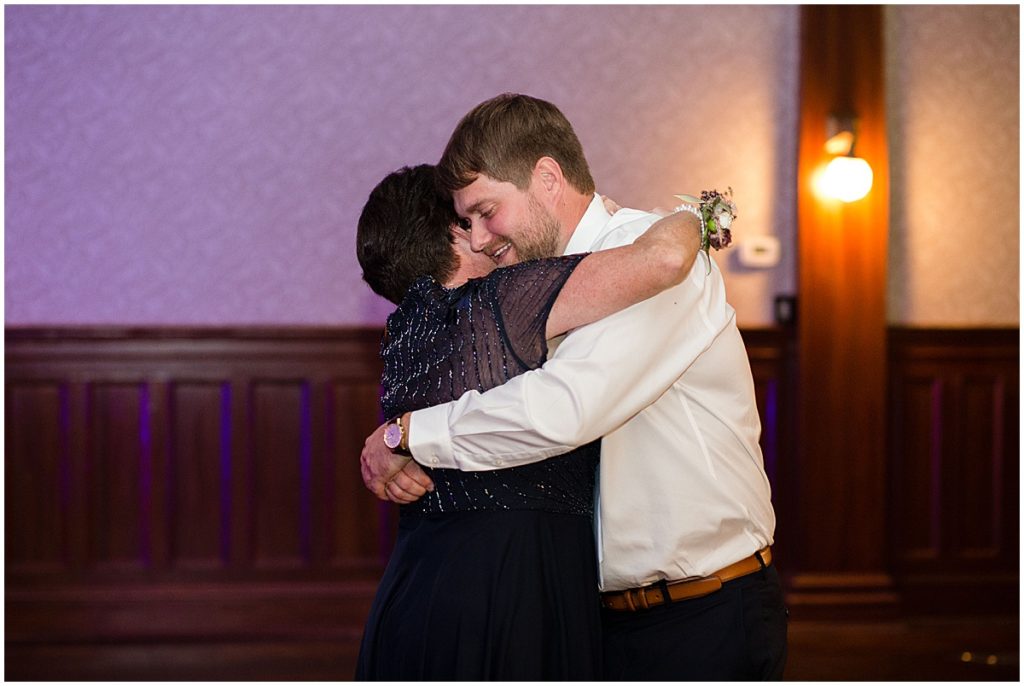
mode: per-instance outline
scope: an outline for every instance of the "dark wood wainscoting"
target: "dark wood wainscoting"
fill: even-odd
[[[315,640],[352,645],[357,639],[390,544],[393,511],[363,490],[357,460],[364,437],[379,424],[380,330],[24,330],[6,330],[5,539],[7,678],[118,678],[126,655],[147,664],[129,645],[183,646],[205,641],[252,642]],[[214,660],[181,678],[229,678],[240,673]]]
[[[890,467],[889,516],[891,539],[890,563],[905,605],[917,612],[983,612],[1016,610],[1019,603],[1019,476],[1020,454],[1019,392],[1019,330],[933,330],[891,329],[889,337],[889,463]]]
[[[350,677],[362,625],[392,542],[395,512],[364,491],[357,469],[362,439],[379,424],[379,329],[10,329],[6,331],[5,533],[6,675],[8,679],[344,679]],[[1017,580],[1018,369],[1016,332],[893,331],[890,335],[890,493],[884,506],[890,531],[880,533],[898,590],[925,600],[931,592]],[[779,517],[776,551],[784,577],[803,542],[790,514],[807,485],[794,470],[796,353],[794,331],[744,330],[762,418],[762,445]]]

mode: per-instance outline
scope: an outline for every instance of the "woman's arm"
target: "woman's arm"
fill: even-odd
[[[670,287],[681,283],[691,269],[700,245],[700,221],[691,212],[677,212],[659,220],[630,245],[592,253],[582,260],[561,289],[547,319],[546,337],[550,338],[605,317],[649,298]]]

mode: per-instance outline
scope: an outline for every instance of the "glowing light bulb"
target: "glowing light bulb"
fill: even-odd
[[[840,200],[844,202],[851,202],[861,199],[870,191],[873,181],[873,172],[866,160],[857,157],[839,156],[830,161],[818,180],[818,190],[824,196]]]

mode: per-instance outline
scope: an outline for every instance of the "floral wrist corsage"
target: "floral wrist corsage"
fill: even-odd
[[[710,271],[709,249],[713,247],[717,250],[727,247],[731,242],[731,226],[736,217],[736,206],[732,199],[732,187],[722,194],[716,190],[702,191],[699,198],[688,195],[674,195],[686,204],[676,207],[674,211],[688,211],[698,216],[701,221],[701,248],[708,260],[708,270]]]

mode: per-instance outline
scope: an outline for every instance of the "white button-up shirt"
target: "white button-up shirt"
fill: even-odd
[[[549,458],[602,436],[597,524],[602,590],[621,590],[655,582],[706,576],[772,543],[775,519],[758,439],[760,426],[749,362],[718,266],[699,255],[685,282],[641,303],[567,334],[541,369],[529,371],[485,393],[470,391],[456,401],[412,413],[410,428],[411,450],[420,464],[471,471],[511,467]],[[596,195],[567,245],[566,254],[610,248],[630,243],[659,217],[630,209],[610,216]]]

